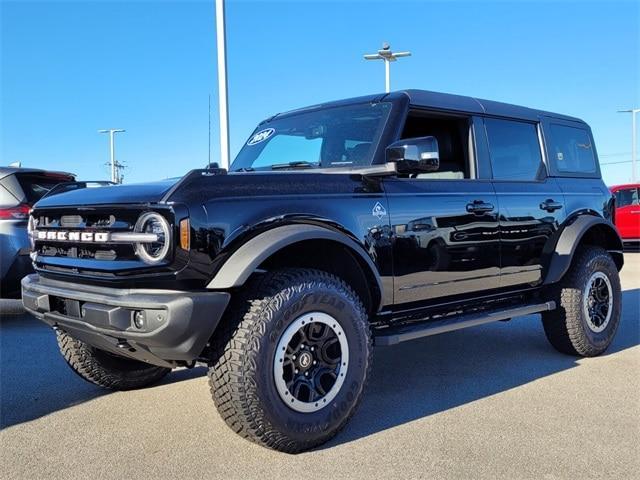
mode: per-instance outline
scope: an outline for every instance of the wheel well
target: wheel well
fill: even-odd
[[[598,224],[589,228],[580,239],[579,246],[586,245],[599,246],[609,251],[618,269],[620,271],[624,263],[623,254],[623,247],[619,238],[612,228],[603,224]]]
[[[381,297],[374,274],[366,262],[359,258],[358,254],[339,242],[324,239],[322,240],[306,240],[291,244],[274,253],[259,266],[259,270],[272,270],[285,267],[312,268],[321,270],[335,275],[345,281],[359,296],[369,314],[376,313]]]

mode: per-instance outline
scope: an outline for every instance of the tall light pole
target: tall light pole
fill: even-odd
[[[640,110],[640,109],[630,109],[626,110],[621,110],[617,113],[631,113],[632,119],[632,175],[631,179],[635,184],[636,180],[636,170],[637,148],[637,136],[636,115]]]
[[[115,159],[114,136],[115,133],[125,132],[125,129],[103,129],[98,131],[98,133],[109,133],[110,141],[110,157],[111,177],[111,181],[115,183],[120,183],[119,175],[117,169],[118,165]]]
[[[216,29],[217,51],[217,62],[218,84],[220,136],[220,167],[228,169],[230,164],[229,157],[228,103],[226,65],[226,45],[224,0],[216,0]]]
[[[395,53],[390,50],[390,45],[386,42],[384,42],[382,47],[377,54],[365,54],[364,57],[365,60],[383,60],[385,65],[385,90],[387,93],[390,92],[390,62],[395,62],[397,58],[409,56],[412,54],[408,51],[404,52],[397,52]]]

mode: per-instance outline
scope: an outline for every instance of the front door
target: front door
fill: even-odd
[[[488,290],[499,286],[499,263],[498,210],[497,199],[490,181],[470,180],[414,178],[390,178],[383,181],[388,200],[393,248],[394,282],[394,301],[396,305]]]

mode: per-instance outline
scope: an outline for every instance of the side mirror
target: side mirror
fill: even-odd
[[[432,136],[421,137],[401,140],[394,143],[387,147],[386,152],[386,161],[396,163],[398,173],[433,172],[439,170],[439,152],[437,139]]]

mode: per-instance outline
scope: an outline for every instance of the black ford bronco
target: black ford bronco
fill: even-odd
[[[618,272],[623,266],[622,244],[614,225],[614,199],[602,180],[590,127],[576,118],[491,101],[424,91],[411,90],[323,104],[273,116],[258,125],[228,171],[216,168],[196,170],[179,179],[144,184],[73,190],[40,200],[32,210],[29,226],[36,272],[22,281],[24,307],[54,328],[63,357],[79,376],[102,387],[123,390],[151,385],[175,368],[207,363],[212,396],[221,416],[235,432],[260,444],[287,452],[298,452],[326,442],[347,423],[362,395],[372,363],[372,347],[540,312],[546,336],[555,348],[570,355],[595,356],[610,345],[621,317],[621,290]]]

